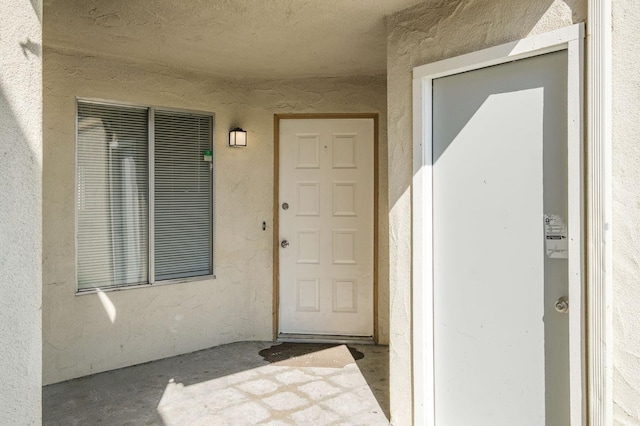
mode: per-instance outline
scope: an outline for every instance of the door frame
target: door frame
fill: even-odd
[[[280,180],[279,171],[279,152],[280,120],[301,119],[369,119],[373,121],[374,131],[373,150],[374,154],[373,175],[374,182],[373,205],[373,287],[373,341],[378,344],[378,256],[379,252],[378,243],[378,214],[379,198],[378,194],[379,180],[379,157],[378,153],[379,143],[379,113],[285,113],[283,114],[274,114],[274,176],[273,209],[273,244],[272,248],[273,254],[273,309],[272,313],[273,329],[273,340],[277,341],[279,332],[279,298],[280,294],[279,275],[279,249],[280,245],[279,232],[279,184]]]
[[[412,184],[413,256],[412,286],[413,294],[413,391],[414,423],[435,426],[435,398],[433,325],[434,302],[433,298],[432,171],[432,83],[434,79],[567,49],[567,88],[568,174],[569,298],[572,302],[572,308],[569,312],[569,353],[570,417],[572,426],[584,425],[586,420],[585,333],[585,279],[584,249],[583,100],[583,70],[584,24],[578,24],[562,29],[413,68],[413,180]]]

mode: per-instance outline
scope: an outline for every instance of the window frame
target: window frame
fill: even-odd
[[[215,214],[216,174],[215,159],[210,163],[211,170],[210,179],[210,204],[209,209],[211,252],[211,274],[155,281],[155,154],[155,111],[170,112],[207,116],[211,118],[211,127],[209,136],[212,158],[216,159],[215,150],[215,113],[207,111],[110,100],[98,98],[75,97],[74,150],[74,266],[75,296],[81,295],[161,286],[216,279],[215,270]],[[78,238],[79,234],[78,225],[78,155],[79,151],[78,124],[78,109],[79,103],[105,105],[115,107],[136,108],[147,110],[147,140],[148,156],[147,160],[148,174],[148,189],[147,198],[148,220],[148,248],[147,252],[148,264],[148,282],[134,285],[114,285],[107,287],[94,287],[83,289],[79,288],[79,270],[78,259],[79,249]]]

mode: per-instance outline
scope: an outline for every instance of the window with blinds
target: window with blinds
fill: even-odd
[[[155,227],[155,279],[159,280],[211,274],[212,260],[211,174],[210,163],[203,161],[203,151],[210,149],[211,131],[211,117],[157,111],[155,115]]]
[[[78,290],[150,284],[159,281],[209,275],[213,273],[212,254],[213,240],[212,163],[203,160],[203,153],[212,147],[213,116],[93,102],[79,100],[77,106],[77,250]]]

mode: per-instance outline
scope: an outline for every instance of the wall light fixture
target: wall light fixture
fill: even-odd
[[[236,127],[229,132],[229,146],[234,147],[247,147],[247,132],[240,128]]]

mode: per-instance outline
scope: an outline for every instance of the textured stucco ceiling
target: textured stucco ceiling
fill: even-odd
[[[49,46],[66,47],[78,50],[140,59],[227,76],[260,77],[293,77],[367,75],[384,74],[386,70],[386,34],[384,20],[385,16],[425,0],[101,0],[44,0],[44,43]]]

